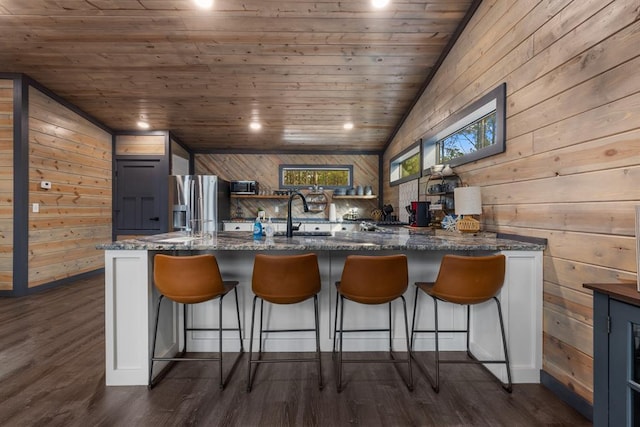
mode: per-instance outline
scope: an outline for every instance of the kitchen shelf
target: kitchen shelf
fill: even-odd
[[[287,199],[290,197],[287,195],[255,195],[235,194],[231,194],[230,197],[238,199]],[[370,200],[377,199],[378,195],[361,195],[363,196],[354,195],[334,196],[330,197],[333,199],[353,199]]]
[[[377,199],[377,195],[364,195],[360,196],[356,195],[351,195],[337,196],[335,195],[331,197],[334,199],[366,199],[368,200]]]

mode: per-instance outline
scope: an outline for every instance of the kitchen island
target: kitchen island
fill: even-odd
[[[203,238],[194,238],[179,232],[106,243],[97,247],[105,250],[105,287],[106,385],[143,385],[147,383],[149,356],[155,306],[159,297],[152,284],[153,256],[157,253],[183,255],[210,253],[216,255],[224,280],[239,280],[238,287],[243,334],[245,341],[250,324],[252,294],[251,279],[254,254],[258,252],[281,253],[317,253],[322,281],[322,289],[319,297],[321,351],[331,351],[332,346],[335,293],[334,284],[340,277],[346,256],[353,254],[377,255],[404,253],[408,256],[410,285],[405,295],[409,309],[413,307],[414,293],[413,282],[435,280],[442,255],[449,253],[476,256],[501,253],[507,257],[505,285],[499,296],[504,311],[514,382],[538,382],[542,359],[542,253],[545,245],[509,239],[455,234],[435,235],[406,228],[392,228],[379,232],[336,232],[329,235],[303,235],[290,238],[279,236],[255,241],[249,232],[222,232]],[[501,351],[497,316],[492,306],[478,306],[471,311],[474,318],[470,340],[472,348],[479,357],[499,357]],[[173,309],[163,308],[159,329],[157,354],[175,354],[181,346],[181,309],[167,300]],[[265,316],[266,327],[274,329],[312,324],[307,308],[299,304],[280,308],[273,313],[267,309]],[[387,321],[387,306],[363,306],[353,304],[344,321],[357,328],[383,327]],[[264,344],[265,351],[314,351],[314,338],[279,334],[275,337],[267,335]],[[386,334],[360,334],[354,333],[345,337],[344,351],[386,351],[388,347]],[[215,333],[198,331],[189,333],[187,341],[189,351],[215,351],[218,347]],[[188,322],[201,327],[215,322],[217,303],[210,302],[197,305],[190,313]],[[464,309],[444,304],[440,312],[441,328],[459,328],[465,325]],[[393,317],[394,345],[395,350],[406,350],[401,307],[394,305]],[[421,328],[433,327],[433,305],[429,298],[421,298],[417,319]],[[464,350],[465,334],[441,334],[441,350]],[[414,345],[415,352],[434,349],[433,336],[421,333]],[[224,335],[224,351],[238,351],[237,333],[229,332]],[[231,326],[234,316],[233,304],[225,303],[224,316]],[[504,376],[503,367],[487,365],[499,378]]]

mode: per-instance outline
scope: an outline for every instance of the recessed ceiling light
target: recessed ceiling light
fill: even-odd
[[[346,131],[347,130],[353,129],[354,125],[353,123],[349,122],[348,122],[343,125],[343,127]]]
[[[372,0],[372,5],[377,8],[382,8],[388,5],[390,1],[391,0]]]
[[[250,124],[250,128],[253,130],[260,130],[262,126],[261,125],[259,122],[251,122]]]
[[[149,129],[150,127],[149,123],[148,123],[144,121],[138,121],[137,124],[138,127],[142,129]]]
[[[194,0],[194,2],[198,7],[203,9],[207,9],[211,8],[213,4],[213,0]]]

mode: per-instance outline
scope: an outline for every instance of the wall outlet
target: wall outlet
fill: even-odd
[[[39,203],[33,203],[32,206],[32,212],[35,213],[39,213]]]
[[[50,181],[41,181],[40,186],[43,189],[51,189],[51,185],[52,185]]]

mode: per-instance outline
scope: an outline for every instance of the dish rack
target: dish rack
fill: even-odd
[[[306,198],[308,207],[310,212],[321,212],[325,210],[328,204],[328,199],[324,191],[320,190],[313,190],[307,194]]]

